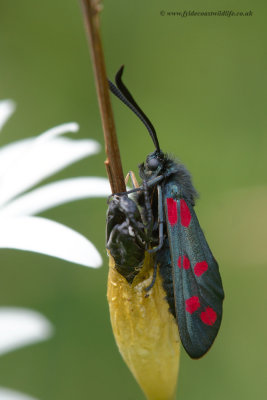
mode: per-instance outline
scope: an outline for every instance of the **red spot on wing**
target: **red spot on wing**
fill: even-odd
[[[195,275],[199,277],[200,276],[206,271],[207,271],[208,267],[208,263],[205,261],[200,262],[196,263],[196,264],[194,268]]]
[[[188,256],[183,256],[183,262],[182,260],[182,256],[179,256],[177,263],[178,267],[181,268],[183,266],[184,269],[186,270],[190,268],[190,262],[188,258],[186,257]]]
[[[177,203],[174,199],[170,198],[167,198],[167,208],[168,220],[169,222],[172,226],[176,224],[178,220]]]
[[[186,307],[186,311],[190,313],[191,314],[195,312],[200,306],[200,302],[198,297],[196,296],[192,296],[192,297],[188,299],[185,301]]]
[[[201,312],[200,317],[203,323],[207,325],[212,326],[215,322],[217,318],[217,315],[215,311],[210,307],[206,307],[205,311]]]
[[[181,199],[180,202],[181,220],[181,222],[182,226],[187,227],[189,226],[191,219],[191,214],[188,206],[187,205],[185,200]]]
[[[186,270],[190,268],[190,263],[189,259],[185,256],[183,256],[183,268]]]

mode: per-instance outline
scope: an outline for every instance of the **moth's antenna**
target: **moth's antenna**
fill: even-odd
[[[157,151],[160,153],[161,152],[155,129],[151,122],[137,104],[129,91],[123,83],[121,78],[123,72],[124,66],[122,66],[117,73],[115,79],[117,87],[110,81],[108,81],[111,92],[115,95],[126,105],[136,114],[146,127],[152,139]]]

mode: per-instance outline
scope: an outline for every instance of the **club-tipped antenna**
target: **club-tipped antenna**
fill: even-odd
[[[123,65],[117,73],[115,78],[116,86],[109,80],[109,88],[113,94],[117,97],[134,112],[143,123],[146,127],[152,139],[157,151],[160,153],[161,152],[158,140],[155,129],[151,122],[138,105],[135,101],[133,97],[122,81],[122,75],[124,67]]]

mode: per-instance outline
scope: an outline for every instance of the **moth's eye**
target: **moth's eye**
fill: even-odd
[[[159,160],[155,158],[152,158],[148,160],[147,163],[148,168],[153,171],[157,169],[159,165]]]

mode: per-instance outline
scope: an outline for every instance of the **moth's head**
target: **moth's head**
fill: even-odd
[[[159,153],[157,150],[149,154],[146,159],[145,163],[144,163],[140,165],[139,164],[140,176],[147,179],[148,178],[153,178],[159,175],[162,171],[164,167],[165,162],[165,158],[163,153],[160,151]]]

